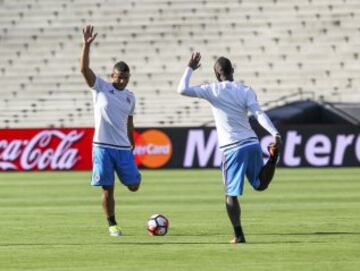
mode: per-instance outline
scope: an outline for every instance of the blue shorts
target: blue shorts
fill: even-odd
[[[92,180],[91,184],[94,186],[114,186],[114,172],[116,172],[119,179],[125,186],[132,185],[136,185],[140,184],[141,179],[141,175],[135,163],[133,154],[131,150],[123,150],[108,148],[107,147],[93,146],[93,169]]]
[[[244,182],[245,175],[253,188],[258,188],[260,185],[259,175],[262,168],[264,164],[262,157],[262,151],[259,143],[253,143],[250,145],[239,147],[226,151],[223,158],[222,168],[225,190],[226,195],[233,196],[238,196],[243,194],[243,190]]]

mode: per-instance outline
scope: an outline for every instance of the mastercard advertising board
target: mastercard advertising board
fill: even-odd
[[[134,150],[135,160],[138,166],[142,166],[148,168],[160,168],[164,166],[168,163],[171,158],[173,153],[173,149],[172,142],[169,137],[165,132],[155,129],[150,129],[142,132],[136,131],[134,135],[135,142],[135,146],[136,146]]]

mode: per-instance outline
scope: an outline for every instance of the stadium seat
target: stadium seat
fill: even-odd
[[[191,83],[198,84],[215,80],[212,68],[215,59],[221,55],[230,56],[236,67],[235,78],[252,86],[257,92],[261,103],[266,107],[274,103],[287,101],[283,97],[311,92],[315,98],[343,102],[360,100],[358,75],[359,71],[358,39],[354,33],[359,33],[359,20],[354,11],[360,8],[359,1],[304,1],[217,1],[213,0],[123,1],[109,0],[106,5],[96,0],[52,1],[50,6],[47,1],[3,1],[0,12],[0,67],[1,81],[0,118],[1,127],[67,126],[93,126],[91,94],[79,72],[79,59],[82,27],[88,23],[94,24],[99,35],[91,51],[91,66],[97,74],[109,79],[112,66],[116,61],[123,60],[130,64],[132,76],[129,87],[136,93],[138,102],[135,120],[137,126],[190,125],[202,125],[212,119],[206,102],[179,97],[176,87],[192,51],[201,51],[203,55],[202,67],[194,76]]]

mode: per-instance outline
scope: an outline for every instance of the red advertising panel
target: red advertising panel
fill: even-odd
[[[93,129],[89,128],[75,128],[73,129],[12,129],[0,130],[0,171],[11,170],[17,171],[50,170],[87,170],[91,169],[92,162],[92,145]]]
[[[67,170],[92,170],[92,141],[94,130],[93,128],[68,128],[66,129],[8,129],[0,130],[0,171],[22,171]],[[136,145],[134,152],[136,162],[139,167],[144,168],[158,168],[165,167],[172,157],[172,143],[166,132],[158,129],[141,129],[134,134]]]

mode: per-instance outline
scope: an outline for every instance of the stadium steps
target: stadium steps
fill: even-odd
[[[136,93],[138,102],[136,119],[143,125],[198,125],[211,119],[207,104],[202,101],[179,97],[176,93],[177,85],[191,52],[197,49],[203,53],[202,69],[193,76],[192,83],[197,84],[214,80],[212,68],[215,59],[221,55],[230,56],[236,67],[235,77],[254,87],[263,104],[290,93],[312,91],[317,98],[343,102],[359,99],[359,90],[358,42],[356,34],[360,33],[358,13],[359,2],[355,0],[313,1],[251,1],[177,0],[124,1],[120,7],[118,1],[110,0],[105,4],[94,0],[53,1],[47,0],[14,1],[3,1],[0,11],[0,71],[2,88],[0,105],[6,105],[0,114],[9,118],[15,114],[16,118],[7,122],[18,127],[39,124],[43,118],[45,125],[92,125],[91,92],[86,86],[79,72],[79,59],[82,27],[88,23],[94,24],[99,35],[91,51],[91,66],[98,75],[108,78],[114,63],[122,58],[130,64],[132,76],[129,87]],[[74,98],[85,110],[79,115],[75,108],[67,108],[66,101],[70,104]],[[55,98],[66,109],[67,115],[54,102]],[[159,110],[153,104],[168,104]],[[25,119],[21,114],[22,110],[30,112]]]

